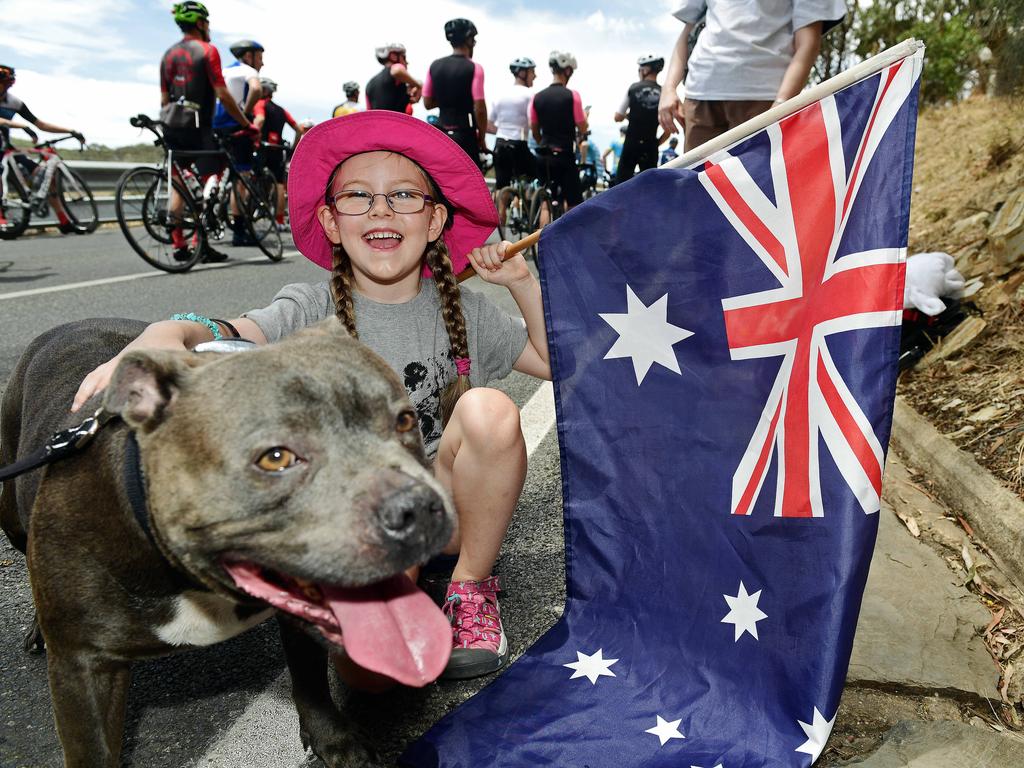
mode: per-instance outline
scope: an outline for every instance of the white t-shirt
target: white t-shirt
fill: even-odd
[[[685,87],[685,97],[702,100],[774,100],[793,55],[794,31],[821,20],[825,31],[839,22],[846,13],[845,0],[684,0],[673,16],[685,23],[696,23],[706,8],[706,26],[700,35],[689,58]]]
[[[497,138],[508,140],[526,140],[529,134],[529,106],[532,94],[532,90],[524,86],[514,85],[492,103],[488,117],[489,121],[495,124]]]

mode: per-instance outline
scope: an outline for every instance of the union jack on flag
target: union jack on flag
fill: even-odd
[[[880,77],[874,101],[851,158],[844,151],[844,136],[835,96],[830,96],[766,129],[771,148],[770,181],[774,203],[752,178],[742,158],[724,151],[709,158],[699,178],[714,202],[782,287],[724,299],[725,321],[733,360],[782,356],[782,364],[757,426],[733,479],[732,512],[748,515],[764,482],[773,452],[778,457],[774,513],[783,516],[823,516],[817,439],[820,434],[843,477],[866,513],[877,512],[880,504],[883,450],[873,426],[843,381],[828,351],[828,336],[857,329],[901,324],[903,303],[902,272],[907,250],[895,244],[840,256],[840,246],[865,176],[882,138],[915,83],[912,62],[906,60]]]
[[[882,475],[891,422],[897,369],[919,76],[923,57],[921,49],[684,169],[655,168],[586,202],[544,230],[539,259],[553,367],[564,500],[567,596],[564,616],[500,677],[452,713],[406,751],[402,765],[591,768],[805,768],[819,758],[835,722],[879,518]],[[507,627],[513,647],[529,628]]]

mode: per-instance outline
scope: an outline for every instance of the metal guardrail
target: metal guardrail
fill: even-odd
[[[80,174],[93,192],[100,223],[111,223],[116,222],[114,195],[118,181],[125,171],[140,166],[159,167],[157,163],[90,161],[65,159],[66,165]],[[30,228],[37,229],[56,226],[57,222],[50,211],[47,218],[40,219],[34,216],[30,219]]]

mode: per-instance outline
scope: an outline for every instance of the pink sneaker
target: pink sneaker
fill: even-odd
[[[492,576],[482,581],[457,581],[449,584],[443,609],[452,625],[453,647],[449,663],[441,676],[442,679],[469,679],[497,671],[507,663],[509,653],[507,640],[501,622],[497,594],[500,590],[498,577]]]

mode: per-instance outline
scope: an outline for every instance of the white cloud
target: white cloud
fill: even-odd
[[[636,77],[636,57],[652,52],[669,54],[682,25],[670,16],[671,2],[629,17],[620,3],[586,14],[524,7],[512,17],[498,15],[456,0],[438,0],[430,3],[395,0],[386,4],[322,3],[294,0],[284,10],[278,0],[218,0],[210,5],[215,42],[246,37],[258,39],[266,48],[264,73],[279,82],[277,100],[299,118],[325,119],[334,105],[344,99],[340,85],[349,79],[364,83],[380,69],[373,56],[373,47],[395,39],[408,46],[411,72],[422,80],[431,61],[451,52],[442,32],[445,20],[460,16],[472,19],[480,31],[475,57],[485,67],[487,99],[492,99],[512,82],[507,62],[524,54],[538,62],[537,91],[551,82],[546,62],[551,49],[573,51],[580,65],[569,86],[579,91],[585,104],[592,104],[591,121],[598,143],[604,147],[618,132],[611,118],[627,87]],[[15,50],[38,54],[55,45],[77,61],[102,55],[112,63],[110,81],[68,77],[64,59],[55,56],[52,72],[23,72],[16,91],[44,119],[75,123],[94,141],[117,144],[137,142],[139,134],[127,124],[127,117],[144,110],[154,115],[158,106],[157,63],[164,49],[141,50],[104,32],[96,5],[133,14],[113,0],[94,0],[87,4],[66,0],[5,0],[5,4],[24,13],[4,12],[4,18],[63,18],[54,39],[48,25],[34,24],[37,34],[20,40]],[[146,13],[142,24],[166,23],[166,45],[174,41],[176,30],[166,15],[165,2]],[[225,65],[233,59],[224,44],[220,46]],[[109,60],[114,50],[124,63]]]
[[[128,124],[128,117],[143,112],[155,114],[159,106],[158,83],[112,81],[81,77],[65,74],[49,74],[18,68],[17,89],[37,117],[45,121],[82,131],[89,142],[114,146],[147,142],[150,138]]]

